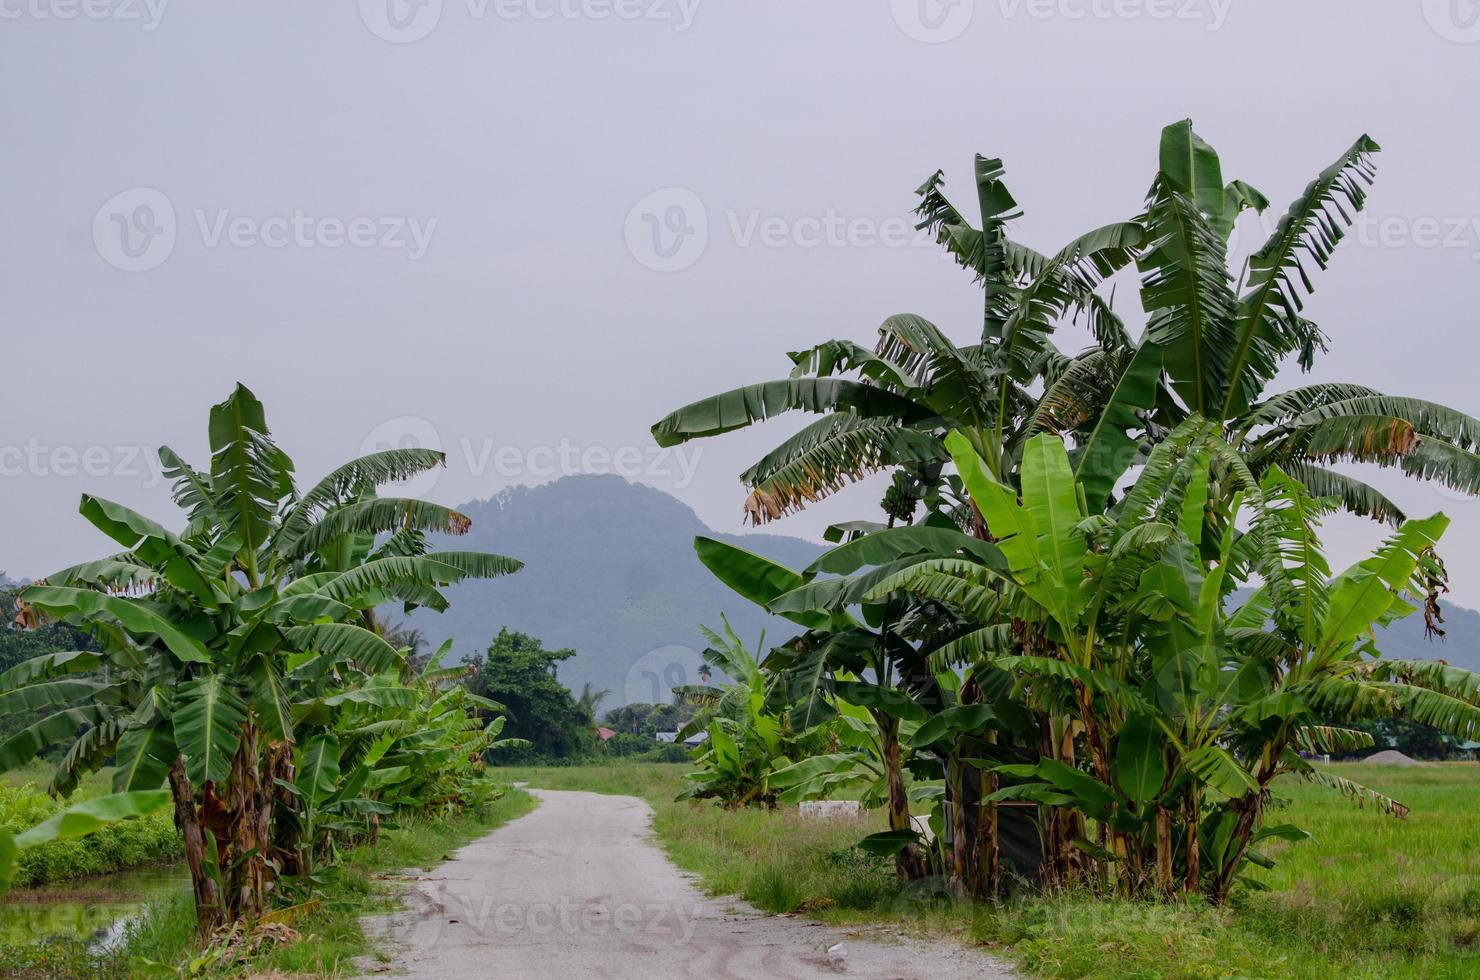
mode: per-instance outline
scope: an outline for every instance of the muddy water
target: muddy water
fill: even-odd
[[[106,950],[121,940],[129,924],[137,918],[148,904],[190,893],[189,878],[183,865],[161,865],[123,871],[100,877],[55,883],[35,889],[15,889],[0,902],[0,941],[30,942],[58,935],[72,936],[92,941],[96,948]]]

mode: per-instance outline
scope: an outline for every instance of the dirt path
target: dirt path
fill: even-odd
[[[454,859],[417,880],[407,899],[408,911],[365,921],[370,932],[386,937],[397,958],[389,966],[373,965],[373,971],[452,980],[463,978],[639,978],[657,980],[672,978],[893,978],[1006,977],[1011,972],[983,954],[950,944],[875,942],[798,917],[767,916],[706,897],[650,842],[650,808],[638,798],[581,793],[531,790],[542,802],[538,809],[457,852]]]

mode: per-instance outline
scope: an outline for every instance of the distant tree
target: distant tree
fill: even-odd
[[[608,710],[604,716],[603,723],[614,730],[623,733],[652,736],[661,731],[677,732],[692,718],[697,709],[695,705],[684,703],[652,704],[635,702]]]
[[[409,650],[409,659],[413,669],[421,670],[430,658],[431,652],[428,642],[422,630],[403,623],[392,624],[377,617],[383,638],[394,648]]]
[[[483,655],[476,656],[469,662],[473,669],[466,683],[471,691],[506,707],[504,737],[528,740],[530,747],[499,750],[489,761],[498,764],[513,764],[538,760],[563,760],[587,756],[595,749],[594,717],[556,677],[559,663],[576,655],[574,649],[546,650],[538,638],[503,627]]]
[[[1428,760],[1443,760],[1449,758],[1461,740],[1406,718],[1385,718],[1351,724],[1347,727],[1367,732],[1372,736],[1374,744],[1372,748],[1346,754],[1343,758],[1359,759],[1377,751],[1393,749],[1415,759]]]
[[[91,635],[66,623],[52,623],[33,630],[21,629],[16,622],[19,611],[18,592],[23,586],[0,571],[0,673],[42,654],[70,651],[95,651],[97,647]],[[0,738],[5,738],[37,722],[47,713],[40,710],[11,711],[0,717]]]
[[[52,623],[29,631],[10,625],[13,612],[0,625],[0,675],[23,662],[45,654],[73,651],[95,651],[99,648],[90,634],[65,623]],[[27,710],[14,710],[0,715],[0,741],[5,739],[36,723],[56,709],[52,707]],[[52,749],[52,754],[58,755],[64,750],[59,746]],[[69,708],[85,699],[67,703]]]
[[[599,705],[612,693],[607,689],[595,690],[590,683],[586,682],[578,699],[578,703],[594,720],[597,716]]]
[[[19,612],[18,599],[19,584],[9,579],[4,571],[0,571],[0,627],[9,627]]]

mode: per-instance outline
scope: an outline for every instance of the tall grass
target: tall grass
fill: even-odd
[[[1480,767],[1473,763],[1438,763],[1412,767],[1346,765],[1337,767],[1341,775],[1389,794],[1412,808],[1406,820],[1396,820],[1370,808],[1362,809],[1344,801],[1333,801],[1329,792],[1303,783],[1282,784],[1278,789],[1290,802],[1270,818],[1308,829],[1315,839],[1297,844],[1280,843],[1265,850],[1277,861],[1274,869],[1251,875],[1270,890],[1246,895],[1240,905],[1245,918],[1261,920],[1267,931],[1296,936],[1306,945],[1327,951],[1356,950],[1384,963],[1401,957],[1436,966],[1447,958],[1462,957],[1480,977],[1480,787]]]

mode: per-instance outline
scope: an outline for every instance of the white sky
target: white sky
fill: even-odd
[[[938,167],[967,206],[973,152],[1001,156],[1026,215],[1014,234],[1046,250],[1091,227],[1134,214],[1155,167],[1159,127],[1187,115],[1222,153],[1225,173],[1260,186],[1280,209],[1364,130],[1385,145],[1364,239],[1343,248],[1307,310],[1334,341],[1316,377],[1349,379],[1478,411],[1472,332],[1480,289],[1480,189],[1476,177],[1480,27],[1466,2],[1130,0],[685,0],[450,0],[224,4],[117,0],[0,0],[5,235],[1,236],[0,567],[29,576],[106,552],[109,544],[74,513],[84,489],[171,518],[168,496],[127,448],[166,444],[203,461],[206,409],[241,379],[265,399],[275,431],[308,479],[375,442],[436,438],[451,458],[430,495],[451,504],[563,471],[610,468],[602,452],[631,469],[657,417],[704,394],[786,373],[786,352],[835,335],[869,343],[886,314],[919,312],[964,342],[979,328],[979,293],[933,249],[885,244],[914,204],[913,189]],[[692,480],[671,457],[638,476],[682,498],[716,529],[739,529],[738,471],[800,424],[790,420],[704,444]],[[1455,519],[1446,550],[1459,602],[1480,606],[1480,512],[1473,503],[1391,477],[1378,481],[1416,514],[1443,508]],[[770,529],[811,536],[832,520],[873,516],[877,491],[862,488]],[[1331,551],[1345,565],[1381,535],[1364,521],[1335,521]],[[685,202],[674,229],[708,231],[666,260],[649,244]],[[173,248],[136,230],[163,226],[172,209]],[[1125,281],[1116,304],[1134,322],[1135,282]],[[139,257],[126,254],[114,213],[130,227]],[[840,241],[813,238],[838,222],[853,227]],[[365,247],[341,243],[360,217]]]

